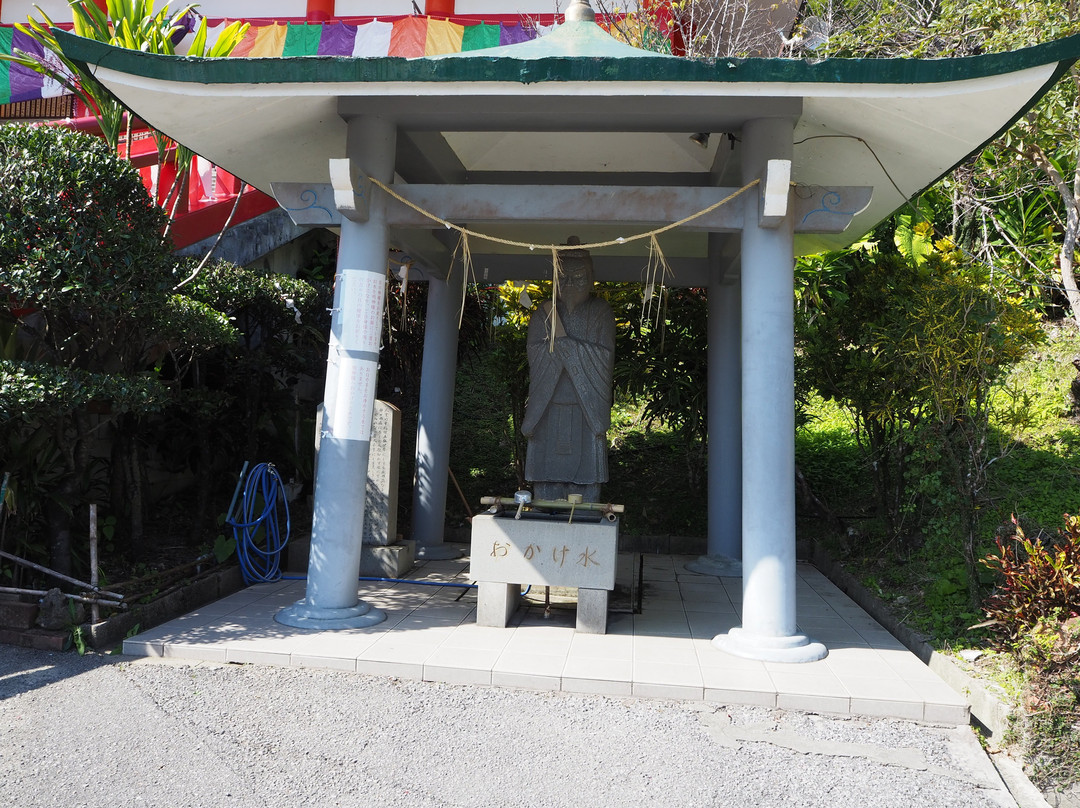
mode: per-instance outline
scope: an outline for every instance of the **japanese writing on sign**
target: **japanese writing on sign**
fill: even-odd
[[[472,530],[470,574],[474,581],[480,581],[602,589],[614,588],[618,538],[618,522],[567,523],[478,514],[473,519]]]
[[[564,567],[570,561],[583,567],[600,566],[600,562],[596,559],[597,549],[586,546],[582,551],[577,553],[575,561],[570,547],[556,543],[548,547],[538,544],[530,543],[522,550],[518,550],[509,542],[493,541],[489,556],[496,559],[510,557],[511,553],[520,553],[521,557],[528,561],[548,557],[544,555],[550,550],[550,560],[557,567]]]
[[[345,270],[342,274],[345,289],[341,299],[343,303],[343,323],[341,340],[344,347],[350,350],[378,353],[380,346],[382,326],[382,314],[385,301],[385,277],[378,273],[355,270]]]
[[[338,357],[339,364],[337,392],[331,426],[332,433],[335,437],[347,440],[368,441],[371,435],[372,405],[374,401],[377,372],[377,362],[373,360],[358,359],[342,355]]]

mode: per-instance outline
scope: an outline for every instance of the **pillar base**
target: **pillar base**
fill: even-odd
[[[719,577],[742,578],[742,561],[723,555],[704,555],[685,565],[685,569],[694,573]]]
[[[284,625],[303,629],[324,630],[363,628],[378,624],[386,620],[386,615],[380,610],[372,607],[363,601],[359,601],[355,606],[344,608],[326,608],[314,606],[304,599],[279,611],[274,617],[275,621]]]
[[[445,543],[427,545],[416,545],[416,560],[451,560],[461,558],[464,553],[459,548],[450,546]]]
[[[734,627],[727,634],[715,635],[711,644],[718,649],[737,656],[762,661],[792,663],[803,663],[817,661],[825,658],[829,653],[825,645],[801,634],[776,637],[755,635],[740,627]]]

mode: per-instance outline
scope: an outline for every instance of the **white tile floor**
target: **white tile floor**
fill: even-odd
[[[475,625],[475,590],[362,581],[359,597],[386,613],[387,621],[366,629],[314,632],[276,624],[273,614],[304,596],[304,581],[284,581],[254,586],[125,641],[124,652],[130,655],[255,664],[304,666],[436,681],[629,696],[686,699],[963,724],[968,723],[968,704],[960,696],[812,566],[798,564],[797,603],[800,630],[827,644],[830,654],[822,661],[798,665],[754,661],[732,656],[711,646],[710,638],[740,623],[741,580],[691,574],[684,567],[691,557],[646,555],[642,614],[611,613],[606,636],[575,633],[573,609],[557,609],[545,620],[542,605],[519,609],[508,629]],[[423,561],[409,574],[413,579],[467,581],[468,561]]]

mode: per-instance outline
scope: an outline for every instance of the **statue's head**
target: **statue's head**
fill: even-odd
[[[561,269],[559,277],[560,297],[572,304],[579,302],[588,296],[591,292],[593,284],[593,266],[590,253],[585,249],[560,250],[560,256]],[[567,239],[567,245],[575,245],[580,244],[580,239],[574,235]]]

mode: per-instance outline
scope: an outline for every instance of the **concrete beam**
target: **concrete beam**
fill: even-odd
[[[445,220],[475,226],[511,223],[550,224],[583,226],[618,223],[620,227],[650,229],[680,220],[719,202],[738,189],[730,187],[718,188],[670,186],[455,185],[397,184],[392,189],[418,207]],[[332,184],[272,183],[273,194],[298,226],[338,226],[343,215],[361,222],[366,215],[365,197],[380,192],[355,175],[345,159],[338,168],[339,179]],[[853,217],[868,205],[874,189],[867,187],[794,186],[791,204],[796,233],[842,233]],[[743,228],[744,205],[730,203],[679,227],[685,232],[737,232]],[[439,227],[431,218],[391,198],[387,203],[387,225],[399,229]],[[764,215],[775,217],[771,207]],[[340,208],[335,199],[350,207]],[[353,183],[349,192],[348,177]]]

